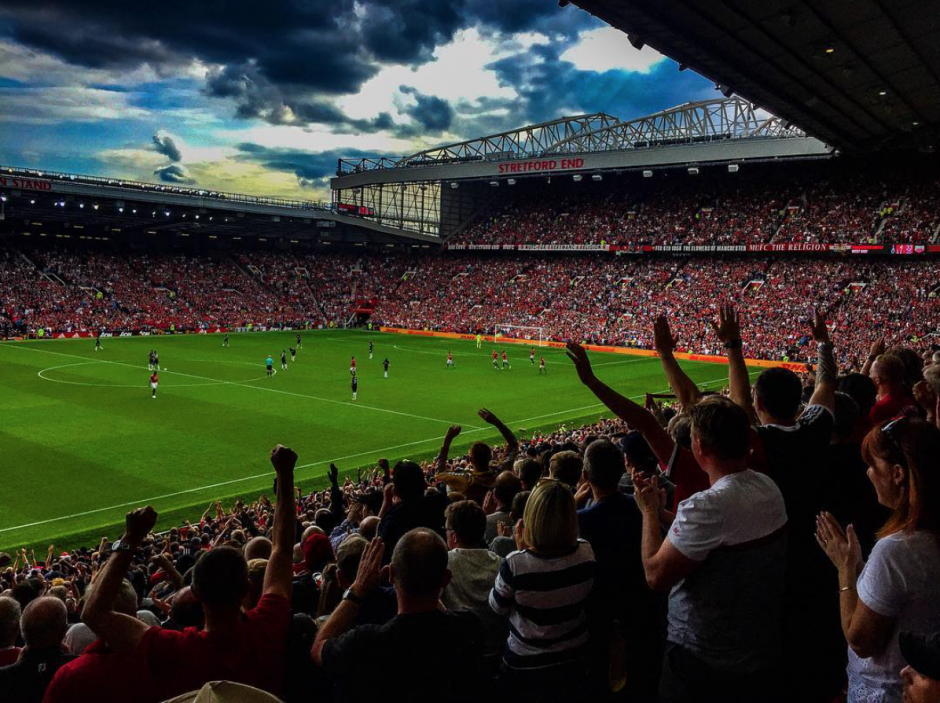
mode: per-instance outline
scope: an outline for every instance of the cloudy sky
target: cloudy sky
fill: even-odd
[[[688,101],[717,96],[713,84],[647,48],[637,51],[617,32],[574,6],[559,8],[555,0],[274,0],[265,4],[243,0],[88,0],[33,1],[0,4],[0,163],[141,180],[185,183],[216,190],[307,198],[323,198],[338,157],[404,154],[445,142],[472,138],[564,115],[601,111],[623,118],[637,117]]]

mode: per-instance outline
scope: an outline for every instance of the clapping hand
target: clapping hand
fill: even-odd
[[[634,486],[634,495],[637,505],[644,514],[649,514],[658,516],[665,504],[665,491],[659,487],[659,477],[655,475],[648,479],[642,472],[634,472],[632,477]]]
[[[832,514],[824,511],[817,518],[817,525],[816,536],[817,542],[840,572],[847,571],[852,577],[856,576],[862,565],[862,557],[861,548],[853,525],[849,525],[844,531]]]

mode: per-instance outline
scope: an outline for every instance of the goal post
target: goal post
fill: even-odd
[[[544,346],[543,327],[497,323],[494,327],[494,337],[497,341],[501,336],[517,339],[527,340],[536,344],[540,347]]]

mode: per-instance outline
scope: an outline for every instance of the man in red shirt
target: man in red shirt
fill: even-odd
[[[130,650],[117,651],[100,638],[89,645],[78,658],[61,667],[56,673],[45,693],[43,703],[66,703],[79,700],[94,700],[100,703],[121,703],[132,698],[139,703],[156,703],[159,699],[156,695],[143,660],[137,652]],[[137,610],[137,595],[129,581],[124,580],[115,601],[114,611],[136,618]],[[97,585],[92,583],[85,594],[89,597]]]
[[[917,412],[917,406],[913,397],[904,384],[905,372],[903,361],[898,357],[892,354],[880,354],[871,365],[870,376],[877,389],[877,400],[869,414],[869,419],[873,426],[879,426],[909,412]]]
[[[272,537],[273,548],[266,570],[261,599],[256,607],[246,612],[240,608],[248,590],[247,565],[240,551],[226,547],[214,548],[200,559],[194,570],[192,592],[202,605],[205,615],[205,629],[187,628],[182,632],[147,626],[135,618],[114,610],[114,601],[135,550],[142,544],[155,525],[157,515],[151,506],[133,511],[127,515],[125,536],[115,545],[83,613],[83,621],[116,650],[133,652],[142,658],[158,701],[200,688],[204,683],[215,680],[228,680],[251,685],[278,695],[284,694],[286,639],[291,617],[292,553],[296,514],[293,473],[298,455],[280,444],[272,451],[271,460],[277,475],[277,498]]]

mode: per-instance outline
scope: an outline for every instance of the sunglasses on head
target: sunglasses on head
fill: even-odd
[[[880,431],[888,437],[899,459],[898,463],[907,469],[908,467],[906,456],[901,445],[901,436],[903,431],[903,427],[901,423],[906,423],[908,418],[902,417],[885,424]]]

